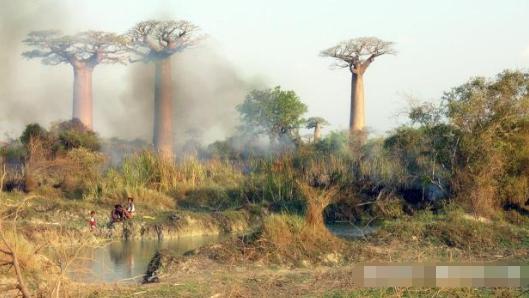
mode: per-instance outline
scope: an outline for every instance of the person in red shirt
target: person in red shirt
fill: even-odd
[[[97,223],[95,217],[95,211],[91,211],[90,214],[89,225],[90,231],[92,231],[96,230],[97,226]]]

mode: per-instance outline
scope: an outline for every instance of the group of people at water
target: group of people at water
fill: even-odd
[[[108,224],[109,227],[112,227],[114,223],[118,222],[122,222],[132,218],[136,212],[134,203],[134,199],[132,197],[128,197],[128,202],[125,209],[121,204],[116,204],[111,212],[110,216],[110,220]],[[90,231],[95,231],[97,228],[96,212],[93,209],[90,213],[89,225]]]

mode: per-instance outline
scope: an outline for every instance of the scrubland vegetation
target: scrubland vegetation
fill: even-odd
[[[175,217],[196,216],[223,226],[244,216],[249,223],[243,236],[209,247],[201,248],[183,257],[171,256],[171,252],[162,252],[163,266],[158,268],[170,281],[177,276],[188,282],[179,270],[194,263],[202,274],[206,271],[195,262],[206,262],[213,273],[223,266],[289,266],[296,269],[317,268],[323,284],[338,274],[345,278],[351,265],[358,262],[449,262],[526,261],[529,241],[529,74],[518,71],[506,71],[493,78],[476,78],[445,93],[439,104],[425,103],[410,107],[409,123],[377,139],[357,133],[334,131],[308,141],[300,138],[299,129],[304,126],[305,106],[293,91],[284,91],[279,88],[252,92],[238,110],[241,114],[241,132],[224,141],[218,141],[206,147],[195,146],[194,153],[172,159],[160,156],[146,147],[130,145],[129,153],[114,160],[100,148],[114,147],[119,140],[112,140],[113,146],[77,121],[58,122],[47,129],[37,124],[28,125],[20,138],[7,142],[1,149],[0,173],[2,225],[0,252],[6,289],[47,296],[89,295],[78,291],[64,273],[80,246],[96,246],[122,234],[89,233],[86,221],[90,210],[96,210],[100,221],[105,221],[112,205],[134,196],[140,215],[131,222],[141,227],[147,222],[153,225],[170,226]],[[375,233],[353,240],[335,237],[324,224],[337,221],[379,227]],[[245,296],[256,291],[249,275],[225,282],[221,289]],[[205,279],[167,293],[187,295],[214,294]],[[350,295],[407,296],[414,293],[396,289],[353,293]],[[354,285],[344,280],[344,285],[324,288],[332,295],[348,295]],[[281,293],[270,274],[257,278],[273,292]],[[85,288],[94,295],[107,296],[113,288]],[[163,296],[168,284],[145,290]],[[126,295],[143,289],[117,288]],[[458,296],[473,295],[455,290],[444,294]],[[265,137],[266,147],[255,140]],[[215,276],[215,281],[230,277]]]

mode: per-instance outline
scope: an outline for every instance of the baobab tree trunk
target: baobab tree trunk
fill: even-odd
[[[173,95],[172,84],[171,61],[169,57],[155,62],[155,104],[154,109],[155,113],[154,118],[154,123],[153,142],[155,150],[162,156],[166,158],[171,158],[173,154],[173,127],[172,116],[173,104],[172,100]]]
[[[315,127],[314,128],[314,143],[318,142],[320,140],[321,132],[321,128],[320,123],[316,123]]]
[[[350,123],[350,131],[353,133],[357,133],[363,130],[365,125],[364,110],[364,94],[363,77],[363,73],[358,73],[352,72],[351,93],[351,100]]]
[[[72,118],[80,120],[85,126],[91,130],[93,129],[93,110],[92,81],[92,77],[93,67],[85,65],[73,65],[74,75],[73,98],[73,114]]]

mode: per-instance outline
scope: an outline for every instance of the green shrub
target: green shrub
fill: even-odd
[[[20,141],[25,145],[27,146],[30,142],[32,139],[36,139],[45,140],[49,137],[47,131],[37,123],[32,123],[27,125],[22,134],[20,137]]]
[[[77,119],[63,122],[53,125],[49,132],[55,138],[54,147],[54,151],[59,152],[68,151],[72,149],[82,147],[92,151],[99,151],[101,147],[101,142],[97,134],[87,128]]]
[[[8,162],[21,163],[24,161],[27,154],[26,148],[19,142],[12,142],[0,147],[0,155],[4,160]]]

